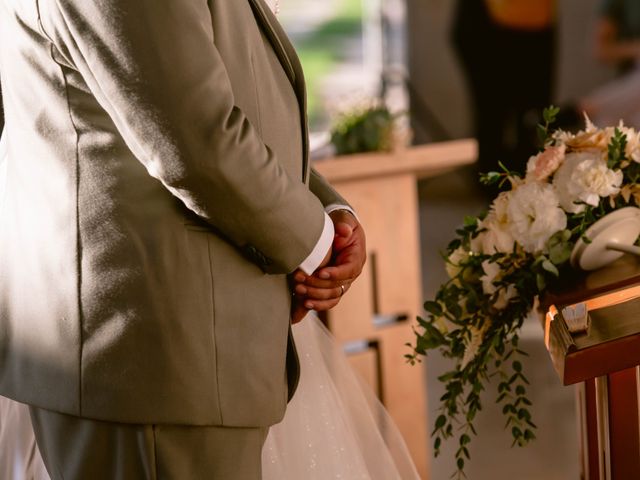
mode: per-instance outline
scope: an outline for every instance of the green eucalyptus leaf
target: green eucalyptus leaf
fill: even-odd
[[[559,272],[557,267],[550,261],[550,260],[546,259],[541,264],[543,269],[548,272],[557,277],[559,276]]]
[[[441,306],[438,302],[434,301],[426,301],[424,304],[424,309],[429,313],[437,317],[439,317],[443,316],[443,310]]]
[[[477,217],[471,216],[465,216],[463,222],[464,226],[466,227],[473,226],[477,226],[478,221]]]

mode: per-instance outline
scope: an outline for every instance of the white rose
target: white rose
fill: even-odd
[[[596,151],[573,152],[567,155],[564,163],[558,170],[554,178],[553,183],[557,190],[562,208],[567,212],[576,213],[582,212],[586,206],[576,202],[581,202],[593,206],[598,206],[601,197],[605,197],[619,193],[623,178],[623,173],[619,170],[613,171],[607,167],[603,152]]]
[[[483,251],[483,246],[485,234],[485,232],[481,232],[473,238],[470,239],[470,248],[471,252],[476,253],[482,253]],[[482,222],[479,222],[479,228],[483,227],[482,226]]]
[[[481,224],[482,228],[486,229],[482,236],[482,252],[491,255],[498,253],[509,253],[513,251],[515,240],[511,232],[509,223],[499,221],[497,217],[490,213]]]
[[[462,246],[454,250],[448,258],[445,264],[446,271],[450,278],[456,277],[462,270],[461,264],[465,262],[468,258],[468,253]]]
[[[482,234],[482,252],[491,255],[495,253],[508,253],[512,251],[515,241],[511,233],[509,219],[507,212],[510,192],[501,192],[494,201],[486,218],[480,222],[480,227],[485,230]]]
[[[627,127],[619,127],[621,131],[625,134],[627,143],[625,149],[625,154],[628,159],[638,163],[640,163],[640,132],[636,132],[633,128]]]
[[[511,233],[517,242],[528,252],[534,253],[542,250],[551,236],[566,227],[567,219],[565,213],[559,206],[558,196],[552,185],[538,182],[527,182],[511,192],[510,200],[508,206],[508,214]]]
[[[501,272],[500,265],[496,262],[491,262],[488,260],[482,261],[482,266],[484,274],[481,278],[482,288],[484,293],[488,295],[492,295],[497,291],[497,286],[493,283],[499,276]]]
[[[497,262],[491,262],[487,260],[482,263],[483,270],[485,273],[481,278],[482,288],[484,293],[491,296],[498,292],[498,296],[493,305],[493,307],[499,310],[505,309],[509,301],[516,296],[517,292],[513,284],[506,287],[502,287],[498,290],[498,286],[494,282],[499,281],[502,276],[502,272],[500,266]]]
[[[506,288],[502,288],[499,292],[498,297],[492,306],[498,310],[502,310],[507,307],[509,301],[517,295],[517,291],[514,285],[510,284]]]

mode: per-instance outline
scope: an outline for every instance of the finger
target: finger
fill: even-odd
[[[314,276],[308,276],[304,282],[297,282],[294,288],[300,285],[307,287],[319,288],[328,289],[333,288],[337,288],[345,281],[329,280],[324,280]]]
[[[293,279],[295,286],[300,285],[305,285],[318,288],[334,288],[347,281],[353,280],[356,277],[332,278],[330,274],[326,274],[326,278],[320,278],[319,274],[327,267],[322,267],[313,275],[295,275]],[[352,269],[357,270],[357,261]]]
[[[328,214],[331,218],[332,222],[336,225],[340,223],[344,223],[351,226],[353,229],[360,225],[357,219],[352,213],[344,210],[335,210]]]
[[[305,300],[326,300],[341,297],[348,288],[346,285],[329,288],[319,288],[309,287],[305,285],[297,285],[295,289],[296,294],[305,297]]]
[[[343,222],[340,222],[334,225],[334,231],[338,238],[343,238],[347,239],[351,237],[353,233],[354,229],[351,225]]]
[[[333,242],[332,247],[334,252],[340,252],[350,247],[354,242],[353,237],[349,237],[335,236]]]
[[[342,271],[340,271],[338,276],[332,277],[330,270],[327,275],[328,278],[321,278],[317,275],[307,277],[303,283],[296,283],[296,285],[300,284],[308,287],[319,288],[335,288],[346,283],[352,283],[358,275],[351,276]],[[355,264],[350,270],[356,271],[359,269]],[[329,268],[328,266],[323,268]]]
[[[296,285],[300,284],[311,287],[320,288],[334,288],[345,283],[352,283],[358,277],[362,270],[363,263],[359,260],[354,260],[342,264],[328,267],[324,267],[313,275],[306,277],[303,282],[296,282]]]
[[[323,300],[305,300],[304,307],[310,310],[321,311],[328,310],[336,306],[339,302],[341,298],[333,298],[335,299]]]
[[[338,282],[351,281],[361,274],[362,264],[354,258],[343,263],[333,266],[324,267],[318,271],[318,278],[325,280],[333,280]]]
[[[293,279],[298,283],[303,283],[307,279],[308,275],[303,272],[304,271],[298,269],[293,275]]]
[[[355,228],[345,223],[340,223],[334,226],[336,234],[335,234],[332,247],[333,245],[334,252],[338,252],[358,242],[361,238],[361,234],[360,230],[356,226]]]

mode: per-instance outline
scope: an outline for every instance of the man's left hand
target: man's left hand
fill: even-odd
[[[333,243],[333,257],[329,265],[319,268],[313,275],[307,276],[303,271],[297,271],[294,275],[294,291],[297,296],[304,298],[303,304],[305,308],[318,311],[329,310],[338,304],[342,296],[348,289],[353,281],[361,274],[366,258],[366,240],[363,228],[353,214],[345,210],[337,210],[330,213],[335,229],[335,235]]]

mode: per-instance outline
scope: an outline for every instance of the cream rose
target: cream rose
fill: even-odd
[[[462,270],[461,264],[465,262],[468,258],[468,253],[462,246],[454,250],[448,258],[445,264],[446,271],[450,278],[456,277]]]
[[[511,233],[517,242],[528,252],[534,253],[542,250],[551,236],[566,227],[567,219],[565,213],[559,206],[558,196],[553,186],[549,184],[537,182],[527,182],[512,192],[508,206],[508,214]]]
[[[566,135],[563,141],[565,144],[573,150],[606,150],[612,136],[614,132],[613,128],[600,129],[595,126],[585,113],[585,121],[586,125],[584,130],[579,132],[574,135]]]
[[[485,230],[482,234],[482,252],[491,255],[497,253],[508,253],[513,251],[515,240],[511,234],[509,218],[507,212],[510,192],[501,192],[494,201],[486,218],[480,222],[480,227]]]
[[[486,260],[482,264],[484,274],[481,278],[482,288],[484,293],[491,296],[498,292],[498,296],[493,305],[497,310],[503,310],[508,304],[509,300],[515,297],[517,291],[513,285],[508,285],[506,288],[502,287],[499,289],[495,282],[500,280],[503,273],[498,263]]]
[[[640,163],[640,132],[636,132],[633,128],[621,126],[619,128],[626,137],[626,141],[625,154],[628,159],[637,163]]]
[[[558,170],[554,178],[553,183],[558,193],[560,204],[565,211],[573,213],[579,213],[583,211],[586,204],[596,206],[600,203],[600,198],[618,194],[624,177],[622,171],[609,169],[606,164],[605,154],[601,152],[586,151],[588,152],[575,152],[567,155],[563,164]]]

